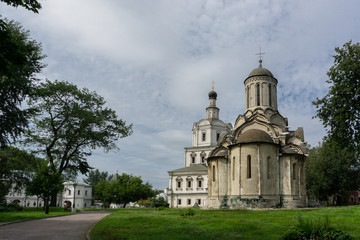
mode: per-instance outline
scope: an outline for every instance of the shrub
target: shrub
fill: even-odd
[[[169,205],[164,197],[153,197],[152,200],[151,207],[156,207],[154,208],[163,207],[169,207]]]
[[[6,204],[8,205],[4,205],[0,206],[0,212],[12,212],[23,211],[23,207],[20,206],[16,204]]]
[[[305,220],[299,215],[297,224],[291,228],[282,236],[281,240],[293,240],[306,239],[329,240],[354,240],[350,235],[335,227],[331,225],[331,224],[327,216],[323,221],[319,220],[320,221],[314,221],[309,219]]]
[[[195,215],[195,210],[191,208],[187,208],[185,209],[181,209],[180,212],[180,216],[184,216],[184,217],[188,216],[192,216]]]

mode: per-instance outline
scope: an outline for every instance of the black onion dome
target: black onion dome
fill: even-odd
[[[211,90],[208,95],[210,99],[216,99],[217,97],[217,93],[213,90]]]

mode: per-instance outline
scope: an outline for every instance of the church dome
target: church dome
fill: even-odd
[[[267,69],[262,67],[262,60],[260,60],[259,63],[259,67],[254,69],[254,70],[251,71],[248,77],[248,78],[258,76],[268,76],[274,78],[274,77],[270,70]]]
[[[270,135],[265,132],[261,130],[255,129],[251,129],[239,135],[238,140],[237,138],[237,143],[246,143],[261,142],[270,143],[274,143],[274,142]]]
[[[216,99],[217,97],[217,93],[213,90],[211,90],[208,95],[210,99],[211,98]]]

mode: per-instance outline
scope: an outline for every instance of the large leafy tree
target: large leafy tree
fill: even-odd
[[[26,184],[30,181],[32,174],[37,168],[43,160],[39,159],[23,150],[13,147],[5,147],[0,149],[0,202],[3,202],[6,195],[11,187],[14,187],[15,190],[19,190],[25,187]]]
[[[345,202],[348,196],[348,192],[355,189],[359,186],[360,178],[360,168],[355,167],[357,161],[355,153],[352,148],[347,148],[342,146],[336,142],[327,139],[322,144],[317,147],[310,149],[306,168],[307,184],[307,189],[310,197],[313,197],[321,201],[325,201],[329,203],[329,199],[333,199],[332,204],[337,204],[339,205]]]
[[[49,163],[50,167],[54,173],[58,172],[62,174],[66,172],[80,172],[84,175],[90,168],[86,160],[96,148],[102,148],[106,151],[117,149],[116,142],[119,138],[126,137],[132,133],[132,125],[126,125],[125,121],[119,119],[113,110],[105,107],[105,102],[103,98],[97,94],[86,89],[80,89],[75,85],[67,82],[46,80],[35,91],[37,98],[36,102],[31,100],[27,103],[36,110],[36,114],[33,115],[31,121],[32,126],[28,131],[26,143],[31,145],[35,153],[43,155]]]
[[[30,39],[29,35],[29,31],[25,31],[19,24],[14,21],[0,20],[0,127],[0,146],[8,145],[11,141],[15,139],[21,134],[28,123],[28,119],[30,111],[21,107],[21,104],[25,98],[31,96],[33,87],[37,80],[36,75],[45,65],[40,61],[45,57],[42,53],[41,45],[35,41]]]
[[[334,64],[327,73],[329,78],[327,82],[331,86],[326,96],[313,102],[313,103],[317,108],[317,117],[322,121],[324,125],[328,130],[328,137],[334,140],[343,147],[353,147],[358,155],[360,152],[360,73],[360,44],[358,43],[353,44],[351,40],[350,42],[345,43],[342,48],[335,48],[336,54],[334,57]]]
[[[147,182],[148,183],[143,183],[141,177],[134,176],[123,173],[122,175],[116,175],[115,179],[111,181],[107,181],[103,180],[98,183],[95,187],[95,194],[97,194],[104,203],[108,203],[123,204],[124,208],[129,202],[134,202],[143,199],[143,200],[154,196],[154,192],[151,185]]]

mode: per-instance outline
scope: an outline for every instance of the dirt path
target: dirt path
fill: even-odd
[[[6,225],[0,226],[0,239],[33,240],[61,240],[79,240],[86,239],[86,235],[89,229],[98,221],[110,213],[108,212],[85,212],[81,213],[72,215],[67,215],[59,217],[51,218],[40,219],[22,222]]]

